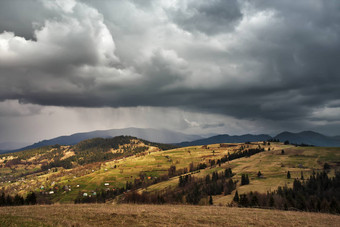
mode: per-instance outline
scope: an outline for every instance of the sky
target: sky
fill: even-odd
[[[225,133],[236,135],[250,133],[265,133],[273,135],[282,131],[294,131],[313,130],[329,135],[340,135],[340,0],[255,0],[102,0],[98,1],[82,0],[0,0],[0,142],[19,142],[30,143],[62,135],[94,130],[131,127],[150,128],[162,128],[192,134]]]

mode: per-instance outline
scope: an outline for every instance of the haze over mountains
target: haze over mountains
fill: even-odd
[[[48,140],[44,140],[33,144],[29,146],[18,149],[19,150],[23,150],[35,148],[50,145],[60,144],[61,145],[73,145],[87,139],[98,138],[96,137],[104,138],[117,137],[115,136],[126,135],[132,136],[153,142],[170,144],[183,142],[184,141],[191,141],[204,138],[198,135],[189,135],[164,129],[151,129],[135,128],[131,127],[131,128],[104,130],[91,131],[91,132],[78,133],[67,136],[62,136],[58,137]]]
[[[123,135],[127,135],[158,143],[173,144],[181,146],[207,145],[217,143],[240,143],[245,142],[266,141],[272,139],[277,139],[282,142],[288,141],[293,144],[304,144],[316,146],[335,147],[340,147],[340,136],[328,136],[312,131],[304,131],[299,133],[283,132],[273,137],[266,134],[252,135],[254,134],[236,135],[231,135],[225,134],[210,136],[190,135],[178,132],[176,132],[164,129],[151,129],[135,128],[134,127],[121,129],[101,130],[74,134],[66,136],[62,136],[47,140],[41,141],[25,147],[20,147],[20,142],[16,143],[17,148],[12,148],[6,143],[0,144],[0,153],[8,151],[17,151],[30,149],[50,145],[60,144],[61,145],[73,145],[78,143],[83,140],[100,137],[103,138],[108,138]]]

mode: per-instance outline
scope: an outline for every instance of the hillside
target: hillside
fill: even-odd
[[[223,192],[214,192],[212,198],[215,204],[227,205],[231,202],[236,190],[240,193],[247,193],[255,190],[261,193],[276,190],[278,186],[285,186],[292,187],[295,178],[299,178],[302,172],[307,179],[314,171],[321,172],[326,162],[331,167],[330,176],[334,175],[334,170],[339,170],[340,148],[304,147],[297,147],[280,143],[272,143],[254,142],[250,143],[216,144],[205,146],[195,146],[165,150],[171,147],[160,144],[155,144],[132,137],[119,137],[115,139],[107,139],[99,138],[85,141],[73,146],[48,147],[10,154],[0,156],[1,174],[0,185],[5,193],[14,195],[17,193],[24,196],[31,191],[37,192],[38,202],[50,202],[72,203],[76,200],[80,202],[88,202],[95,201],[101,198],[105,201],[125,202],[131,199],[123,195],[126,191],[136,190],[144,196],[164,196],[165,201],[174,199],[185,204],[185,193],[183,198],[171,198],[179,190],[183,190],[179,187],[180,177],[190,176],[190,179],[197,181],[216,174],[220,175],[230,168],[232,172],[230,186],[224,186]],[[208,204],[208,197],[203,193],[196,202],[199,204]],[[241,185],[241,178],[245,173],[249,176],[250,181],[249,185]],[[287,171],[291,173],[291,179],[286,179]],[[258,177],[259,170],[263,176]]]
[[[80,205],[63,205],[35,206],[33,210],[31,206],[15,207],[0,207],[0,226],[94,226],[264,226],[338,226],[340,222],[340,216],[327,214],[301,212],[243,208],[233,208],[217,206],[194,206],[172,205],[135,205],[89,204],[84,204]]]
[[[108,138],[97,138],[86,140],[72,146],[62,146],[58,145],[48,146],[12,153],[4,154],[0,155],[0,186],[5,185],[9,185],[13,186],[13,182],[19,183],[26,186],[26,178],[32,179],[36,182],[40,180],[36,178],[40,175],[48,175],[53,172],[57,172],[61,174],[58,170],[67,171],[74,171],[81,175],[84,174],[90,170],[100,168],[101,163],[109,160],[120,159],[134,155],[147,152],[153,152],[173,148],[176,146],[163,144],[154,143],[128,136],[118,136],[120,137]],[[27,190],[21,189],[24,194]],[[14,191],[9,190],[13,193]]]

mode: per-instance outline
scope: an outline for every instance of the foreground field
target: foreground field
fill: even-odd
[[[327,214],[285,211],[255,209],[222,207],[218,206],[196,206],[174,205],[133,205],[87,204],[85,205],[64,205],[12,207],[0,208],[0,226],[340,226],[340,216]]]

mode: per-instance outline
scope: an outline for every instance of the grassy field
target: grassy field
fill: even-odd
[[[256,209],[223,207],[219,206],[196,206],[174,205],[119,205],[103,204],[69,205],[62,205],[40,206],[4,207],[0,207],[0,226],[4,226],[8,227],[13,226],[340,226],[340,216],[327,214],[286,211]]]
[[[301,172],[303,172],[304,178],[308,178],[311,174],[313,170],[318,171],[322,171],[324,163],[329,163],[333,169],[339,170],[340,156],[340,148],[308,147],[297,147],[280,143],[271,143],[271,145],[266,147],[266,149],[271,148],[271,150],[259,153],[250,157],[248,157],[237,159],[213,168],[208,168],[200,171],[199,173],[193,174],[193,176],[202,177],[215,171],[222,171],[226,168],[231,167],[234,174],[237,174],[232,178],[235,180],[241,180],[241,174],[248,174],[250,178],[250,184],[241,186],[238,183],[237,187],[238,193],[246,193],[252,191],[256,191],[264,193],[276,190],[278,186],[292,186],[294,179],[301,177]],[[178,186],[178,177],[174,177],[165,182],[161,182],[151,186],[145,190],[150,192],[160,190],[170,186]],[[225,196],[221,195],[213,196],[214,204],[220,204],[224,205],[231,202],[235,192],[235,191],[230,195]],[[259,170],[264,176],[260,178],[256,176]],[[287,179],[287,173],[289,170],[291,174],[291,179]],[[334,171],[330,171],[330,175],[334,174]],[[282,150],[284,150],[284,154],[280,154]]]

